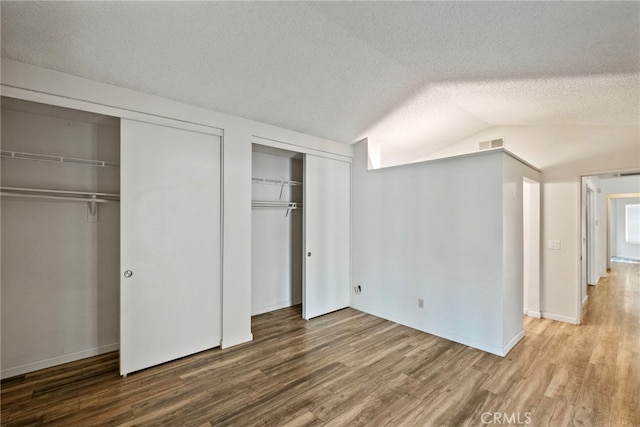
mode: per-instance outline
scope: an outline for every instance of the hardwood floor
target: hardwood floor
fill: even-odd
[[[2,426],[51,425],[80,426],[90,425],[287,426],[330,426],[379,425],[404,426],[510,424],[607,426],[640,426],[640,264],[616,264],[609,278],[589,290],[589,301],[582,327],[543,319],[525,318],[526,337],[504,359],[347,308],[308,322],[301,319],[299,306],[253,317],[254,342],[225,350],[214,349],[121,378],[118,376],[118,353],[111,353],[4,380],[2,384],[1,405]]]

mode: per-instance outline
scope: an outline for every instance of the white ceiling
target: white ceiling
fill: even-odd
[[[1,2],[2,57],[9,58],[346,143],[368,137],[383,145],[391,145],[423,155],[492,126],[540,125],[638,125],[640,114],[640,2],[149,2]]]

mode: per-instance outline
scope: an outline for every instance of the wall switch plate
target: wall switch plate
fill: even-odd
[[[561,248],[561,241],[559,240],[549,240],[548,243],[548,248],[554,250],[560,250]]]

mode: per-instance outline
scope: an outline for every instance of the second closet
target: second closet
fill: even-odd
[[[257,144],[253,144],[252,149],[252,270],[251,314],[255,315],[302,303],[303,261],[303,154]]]

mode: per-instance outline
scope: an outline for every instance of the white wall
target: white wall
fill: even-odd
[[[503,316],[503,341],[509,348],[523,335],[524,267],[524,188],[523,177],[536,181],[540,181],[540,175],[537,171],[508,155],[496,153],[502,157],[502,190],[503,204],[502,219],[503,223],[502,232],[502,262],[503,276],[502,280]],[[529,289],[530,294],[535,294],[535,289]],[[532,300],[536,300],[538,295],[533,295]]]
[[[352,296],[353,307],[427,332],[498,354],[503,354],[505,347],[522,329],[522,176],[515,165],[503,175],[503,158],[508,156],[501,152],[483,153],[478,155],[369,171],[366,142],[357,144],[352,171],[352,242],[352,269],[353,285],[361,285],[362,293]],[[509,215],[519,215],[503,230],[503,216],[505,212]],[[515,253],[503,253],[505,243],[510,251],[514,245],[519,247]],[[504,297],[513,306],[503,310]],[[424,299],[424,310],[418,307],[418,298]],[[507,199],[503,204],[503,191],[509,192]],[[505,266],[505,262],[513,262],[512,266]],[[503,188],[503,177],[508,179]]]
[[[287,215],[285,209],[254,208],[252,212],[252,243],[251,268],[252,284],[251,293],[252,315],[258,314],[301,303],[302,295],[302,210],[293,210]],[[252,172],[254,177],[284,180],[291,180],[301,182],[303,177],[302,160],[288,157],[261,153],[253,151]],[[253,182],[252,187],[252,200],[273,201],[277,200],[302,202],[302,186],[285,186],[280,200],[281,186],[268,183]]]
[[[607,199],[609,195],[640,193],[640,175],[634,176],[602,176],[597,179],[598,194],[597,195],[599,217],[601,220],[602,225],[599,229],[599,243],[598,252],[599,256],[598,263],[598,271],[601,277],[606,277],[607,261],[607,207],[608,203]],[[615,233],[610,233],[609,243],[614,244],[617,237]],[[614,215],[610,211],[610,222],[614,223],[616,219]],[[614,254],[613,248],[609,248],[609,253]],[[611,199],[613,204],[614,199]]]
[[[251,340],[251,270],[246,266],[251,265],[251,142],[256,137],[262,138],[263,143],[289,147],[294,151],[351,158],[353,147],[316,137],[177,102],[171,100],[85,79],[2,58],[1,82],[3,95],[18,98],[139,120],[171,125],[167,118],[177,121],[185,127],[193,123],[222,129],[223,137],[223,244],[222,347],[228,347]]]
[[[501,138],[505,140],[505,148],[542,170],[542,210],[541,309],[544,317],[574,323],[579,322],[581,310],[580,287],[580,175],[590,175],[614,171],[640,171],[640,126],[598,126],[524,127],[496,127],[480,132],[430,156],[436,158],[447,155],[455,155],[478,151],[478,142]],[[561,250],[550,250],[547,244],[552,239],[561,241]]]
[[[52,201],[3,197],[1,205],[2,225],[1,257],[2,376],[6,377],[58,363],[117,349],[119,343],[119,204],[99,204],[98,222],[87,222],[87,203]],[[100,119],[86,114],[76,114],[49,108],[34,110],[47,115],[2,108],[2,149],[103,160],[119,163],[119,120]],[[119,193],[119,169],[96,168],[82,165],[37,162],[2,158],[2,185],[6,186]]]
[[[625,224],[626,220],[626,206],[633,204],[640,204],[640,198],[620,198],[618,199],[612,199],[611,207],[612,229],[612,243],[611,252],[612,256],[623,258],[640,260],[640,245],[627,243],[626,238],[626,228]]]

